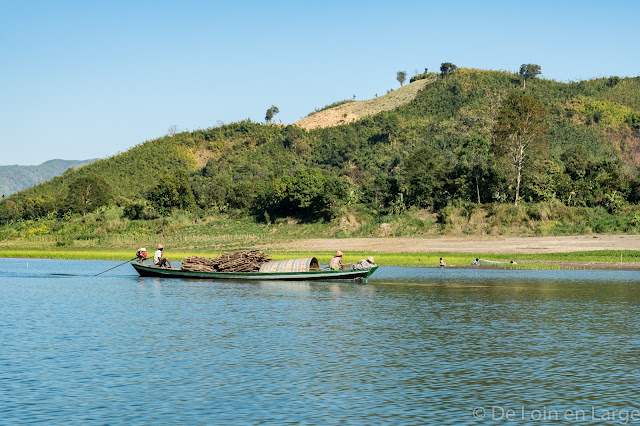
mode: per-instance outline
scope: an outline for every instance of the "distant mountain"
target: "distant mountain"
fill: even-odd
[[[0,196],[3,195],[7,196],[33,186],[62,174],[70,168],[77,168],[95,161],[97,159],[83,160],[69,160],[53,159],[36,166],[24,166],[18,165],[0,166]]]

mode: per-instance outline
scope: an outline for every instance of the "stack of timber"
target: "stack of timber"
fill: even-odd
[[[186,257],[182,264],[182,270],[188,271],[209,272],[257,272],[263,264],[272,260],[268,255],[259,250],[245,250],[228,254],[226,253],[216,258],[209,258],[197,256]]]

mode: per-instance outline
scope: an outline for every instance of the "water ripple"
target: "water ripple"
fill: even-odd
[[[495,272],[426,270],[418,268],[382,268],[369,285],[345,283],[237,283],[139,278],[127,269],[96,277],[92,275],[113,265],[107,262],[51,261],[30,260],[27,274],[24,260],[0,259],[0,331],[3,343],[0,352],[0,418],[7,423],[73,423],[92,424],[167,423],[450,424],[487,424],[487,420],[472,417],[473,407],[539,408],[637,408],[640,316],[640,288],[637,274],[591,272],[577,277],[562,271]],[[51,276],[60,270],[73,276]]]

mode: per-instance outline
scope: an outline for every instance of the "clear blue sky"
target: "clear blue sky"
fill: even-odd
[[[461,67],[516,71],[523,62],[540,64],[544,78],[567,81],[614,75],[640,76],[639,30],[640,1],[548,1],[526,2],[500,1],[319,1],[135,1],[59,1],[0,0],[0,164],[37,164],[50,159],[84,159],[111,156],[144,141],[160,137],[174,124],[181,130],[194,130],[245,119],[263,121],[266,110],[273,104],[281,109],[275,120],[290,123],[327,104],[356,96],[357,100],[368,99],[398,86],[395,76],[400,69],[412,74],[425,68],[436,71],[442,62],[452,62]]]

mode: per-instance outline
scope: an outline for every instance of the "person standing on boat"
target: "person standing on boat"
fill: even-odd
[[[164,246],[161,244],[159,244],[155,253],[154,254],[154,262],[155,266],[172,268],[170,261],[166,258],[162,257],[163,256],[163,252]]]
[[[337,270],[341,269],[343,264],[342,259],[343,253],[339,249],[335,254],[333,258],[331,260],[329,264],[329,268],[332,270]]]
[[[376,266],[373,256],[369,256],[365,259],[361,259],[354,267],[354,269],[359,270],[369,269]]]

